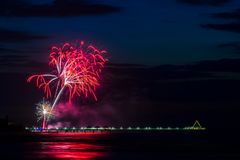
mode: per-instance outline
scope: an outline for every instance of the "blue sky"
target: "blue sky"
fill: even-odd
[[[28,32],[32,34],[48,36],[50,38],[10,43],[1,41],[0,47],[23,50],[29,50],[25,54],[29,55],[31,58],[46,61],[48,56],[48,48],[52,45],[57,45],[66,41],[71,41],[84,40],[87,42],[92,43],[99,48],[105,49],[109,52],[110,60],[114,63],[131,63],[155,65],[162,64],[182,64],[191,63],[203,60],[212,60],[226,58],[238,58],[239,56],[231,48],[225,47],[218,47],[218,45],[229,43],[238,42],[239,38],[239,33],[201,27],[204,24],[226,23],[233,20],[220,19],[212,17],[211,14],[222,12],[232,11],[238,7],[240,2],[234,1],[218,6],[214,6],[205,4],[195,5],[179,2],[175,0],[163,0],[159,1],[135,0],[128,1],[116,0],[99,1],[90,1],[90,3],[95,3],[104,4],[121,7],[121,11],[100,15],[80,15],[63,17],[45,16],[31,16],[30,12],[28,16],[8,16],[2,15],[0,19],[1,23],[0,28],[11,30]],[[53,1],[45,0],[40,3],[49,3]],[[32,4],[39,4],[39,1],[31,1]],[[22,55],[24,53],[13,53]]]
[[[226,127],[236,129],[232,122],[239,112],[239,102],[240,42],[239,38],[240,28],[240,1],[234,0],[104,0],[53,0],[35,1],[25,0],[7,0],[0,5],[0,76],[1,99],[0,118],[9,115],[9,120],[31,125],[35,123],[34,111],[36,102],[40,101],[44,95],[41,90],[36,90],[34,84],[27,84],[26,80],[30,73],[44,73],[49,69],[47,65],[49,50],[52,45],[59,45],[67,41],[74,42],[83,40],[87,43],[92,43],[98,48],[108,50],[110,63],[129,63],[120,65],[109,65],[104,72],[101,81],[101,87],[96,91],[99,101],[95,103],[90,99],[83,103],[81,98],[76,98],[75,103],[81,105],[86,103],[90,107],[83,112],[92,119],[107,118],[111,124],[128,126],[136,124],[146,126],[157,124],[182,124],[191,122],[198,118],[207,127]],[[127,64],[142,64],[153,65],[152,67],[148,67]],[[163,64],[174,64],[173,65],[160,66]]]

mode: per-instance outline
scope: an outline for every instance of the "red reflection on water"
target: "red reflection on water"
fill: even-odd
[[[110,134],[107,132],[75,132],[77,133],[71,132],[60,132],[58,133],[39,133],[40,136],[45,138],[50,141],[63,141],[67,142],[69,141],[74,142],[76,139],[76,141],[81,140],[87,141],[88,140],[98,140],[103,138],[104,137],[108,136]]]
[[[48,132],[44,133],[44,132],[39,134],[42,134],[40,135],[55,136],[62,136],[60,137],[65,136],[79,136],[83,137],[90,136],[105,135],[109,134],[109,132],[92,132],[88,131],[90,132],[62,132],[52,133]]]
[[[94,159],[106,156],[107,155],[103,152],[104,148],[103,146],[93,145],[95,144],[89,144],[78,142],[41,142],[41,150],[37,153],[39,153],[39,158],[67,159],[86,159],[91,160],[89,159]]]
[[[44,133],[35,133],[31,135],[33,137],[39,140],[38,142],[26,142],[25,145],[25,152],[26,158],[31,159],[77,159],[92,160],[96,159],[103,158],[103,159],[108,156],[109,152],[107,154],[106,150],[107,146],[105,145],[101,145],[97,142],[105,137],[110,133],[104,132],[88,132],[84,133],[80,132],[73,133],[73,132],[48,133],[46,133],[48,132]]]

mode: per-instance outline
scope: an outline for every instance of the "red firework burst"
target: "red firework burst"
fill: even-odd
[[[107,60],[108,59],[104,58],[105,51],[96,49],[94,46],[90,45],[85,47],[83,41],[81,41],[80,45],[73,45],[69,43],[65,43],[63,46],[59,47],[53,46],[50,53],[50,57],[49,66],[53,69],[52,73],[44,74],[36,74],[31,76],[27,79],[28,83],[34,79],[36,80],[36,87],[44,89],[44,94],[45,92],[47,98],[53,96],[53,89],[54,91],[54,102],[51,109],[53,109],[60,97],[63,91],[67,90],[69,101],[71,101],[73,97],[83,95],[86,97],[92,95],[96,101],[97,99],[95,94],[96,88],[99,84],[99,74],[104,65]]]

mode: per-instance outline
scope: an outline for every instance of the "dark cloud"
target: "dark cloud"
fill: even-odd
[[[135,68],[142,67],[146,67],[146,65],[140,64],[136,64],[122,63],[107,63],[107,66],[110,67],[121,67],[125,68],[128,67],[126,68],[131,67],[137,67]]]
[[[212,14],[212,16],[215,18],[228,19],[232,20],[230,19],[239,20],[240,20],[240,9],[238,9],[231,11],[227,12],[223,12],[217,13]]]
[[[26,72],[31,72],[32,70],[39,71],[47,71],[47,63],[36,61],[32,59],[32,53],[38,53],[41,49],[36,50],[32,49],[33,50],[27,50],[11,48],[0,47],[0,64],[1,68],[0,72],[12,71],[17,72],[25,71]]]
[[[0,60],[3,61],[7,61],[11,60],[12,61],[18,61],[25,60],[29,57],[28,56],[22,55],[0,55]]]
[[[7,2],[3,4],[0,8],[0,16],[27,16],[58,17],[77,16],[92,15],[96,15],[112,13],[121,11],[120,7],[113,6],[106,4],[92,3],[86,0],[54,0],[52,3],[48,4],[40,4],[36,5],[24,2],[17,0],[12,0],[9,2]]]
[[[217,45],[217,47],[225,49],[224,48],[231,50],[233,53],[240,54],[240,42],[228,42],[230,43],[225,43]]]
[[[11,68],[14,67],[19,67],[20,65],[20,67],[24,64],[22,63],[26,63],[28,61],[29,57],[25,55],[17,55],[14,54],[10,55],[0,55],[0,65],[2,70],[4,66],[6,70],[6,71]]]
[[[240,9],[236,9],[236,10],[225,12],[214,13],[210,15],[211,17],[226,20],[230,20],[230,22],[229,23],[225,21],[226,22],[215,24],[207,24],[201,25],[201,27],[209,29],[212,29],[226,31],[237,33],[239,33],[240,31]],[[234,45],[232,44],[225,44],[228,45]]]
[[[232,47],[230,48],[234,47],[232,48],[239,47],[240,47],[239,44],[240,46],[240,42],[230,42],[228,43],[223,43],[218,45],[218,47],[223,48],[228,47]]]
[[[2,66],[6,66],[11,67],[11,65],[17,66],[15,65],[17,64],[21,65],[23,62],[27,62],[27,61],[29,57],[24,55],[0,55],[0,65]]]
[[[225,12],[215,13],[211,15],[216,18],[227,19],[233,19],[240,20],[240,9],[236,9],[236,10],[228,12]]]
[[[14,46],[10,47],[5,44],[6,45],[2,44],[4,45],[0,45],[0,54],[4,55],[7,54],[12,54],[10,55],[14,54],[19,55],[25,54],[29,55],[33,53],[35,54],[36,53],[43,53],[49,50],[50,48],[33,47],[28,47],[22,48],[24,47]]]
[[[222,72],[227,73],[227,72],[231,73],[235,72],[236,73],[240,72],[240,59],[221,59],[219,60],[211,60],[201,61],[195,64],[196,65],[189,66],[192,70],[196,72],[196,71],[207,72],[207,73],[212,72],[218,73]],[[230,77],[233,78],[235,77]]]
[[[221,6],[232,1],[233,0],[177,0],[177,2],[190,5],[203,6]]]
[[[202,28],[211,29],[226,31],[238,33],[240,32],[240,23],[238,22],[232,22],[234,23],[219,24],[207,24],[201,25]]]
[[[7,48],[3,47],[0,47],[0,54],[4,54],[13,53],[24,53],[24,51],[16,49]]]
[[[31,56],[22,54],[23,55],[15,54],[2,54],[4,55],[0,55],[0,65],[1,69],[0,72],[15,72],[19,73],[23,72],[27,73],[32,72],[47,72],[48,70],[48,64],[44,62],[42,62],[36,61],[31,59]]]
[[[36,35],[32,33],[21,31],[12,30],[1,28],[0,29],[0,42],[16,42],[29,41],[34,40],[45,39],[49,38],[48,36]]]

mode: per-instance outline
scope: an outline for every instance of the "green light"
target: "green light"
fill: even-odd
[[[87,131],[91,130],[95,131],[108,130],[106,131],[123,130],[128,130],[130,131],[135,130],[139,130],[144,131],[142,130],[151,131],[176,131],[180,130],[189,131],[197,131],[206,130],[206,128],[201,126],[199,122],[197,121],[195,121],[194,125],[190,126],[182,127],[177,127],[171,128],[173,127],[165,127],[167,128],[160,127],[152,128],[148,126],[148,127],[139,128],[141,127],[132,128],[130,125],[128,128],[123,128],[122,126],[118,128],[112,127],[105,127],[107,128],[101,127],[87,127],[75,128],[77,127],[67,128],[68,127],[61,128],[55,127],[57,128],[46,129],[45,131],[63,130],[67,131],[66,130],[77,132],[74,130],[81,131]],[[42,132],[38,129],[42,129],[34,126],[30,128],[29,127],[25,127],[25,130],[28,130],[32,132]]]

